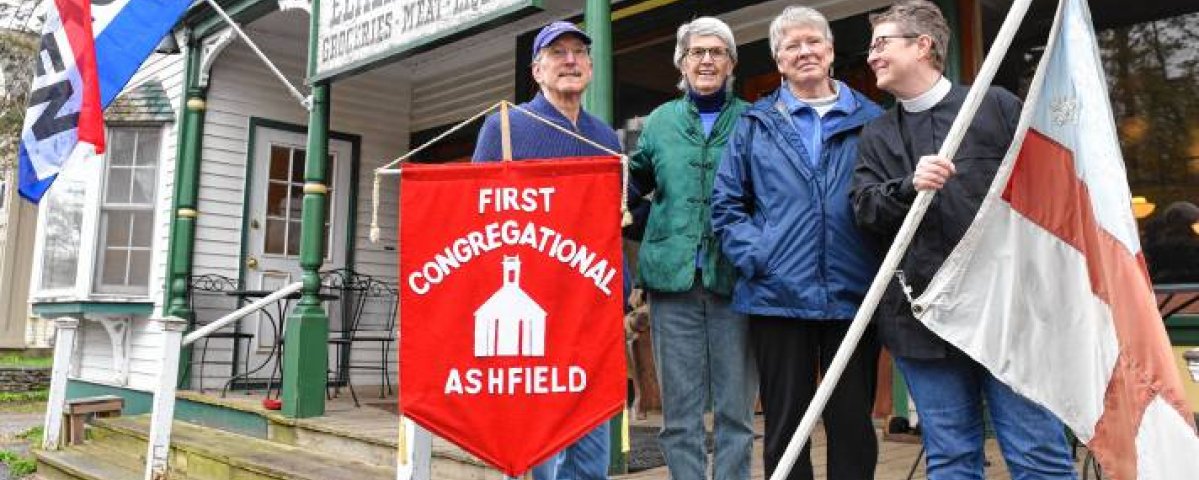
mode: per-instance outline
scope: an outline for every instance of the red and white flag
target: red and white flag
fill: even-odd
[[[1087,4],[1081,0],[1063,0],[1025,105],[1017,135],[972,226],[914,306],[927,326],[976,360],[1013,389],[1054,412],[1093,450],[1110,479],[1192,479],[1199,475],[1199,439],[1145,267],[1131,206],[1131,197]]]

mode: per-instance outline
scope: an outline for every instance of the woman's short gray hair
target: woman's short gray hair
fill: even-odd
[[[677,69],[683,71],[683,65],[692,38],[698,36],[715,36],[720,38],[725,44],[728,49],[730,60],[735,64],[738,58],[736,41],[730,27],[720,19],[713,17],[706,16],[697,18],[680,26],[677,31],[674,55],[674,63]],[[685,75],[683,75],[678,84],[678,88],[683,91],[687,91],[688,87]],[[731,88],[733,77],[730,73],[725,85],[726,89]]]
[[[813,8],[801,6],[788,6],[777,16],[772,21],[769,28],[770,49],[773,58],[777,58],[777,54],[781,46],[780,44],[787,29],[806,26],[814,28],[822,32],[825,38],[831,43],[833,42],[833,35],[828,21],[825,16]]]

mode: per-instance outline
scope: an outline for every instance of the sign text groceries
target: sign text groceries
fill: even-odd
[[[527,246],[567,265],[574,271],[593,282],[596,288],[608,296],[612,295],[611,283],[616,273],[616,266],[609,263],[608,259],[598,258],[594,250],[575,240],[564,236],[556,230],[530,222],[519,222],[514,219],[487,224],[480,230],[471,231],[453,241],[420,268],[407,276],[407,286],[418,295],[427,294],[432,287],[442,282],[455,271],[480,255],[504,246]],[[500,187],[480,189],[478,193],[478,214],[511,211],[536,212],[550,212],[555,187],[525,188]]]

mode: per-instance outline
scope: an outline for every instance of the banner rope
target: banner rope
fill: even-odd
[[[622,215],[621,226],[626,226],[631,224],[633,220],[628,208],[627,194],[629,183],[629,160],[627,155],[608,148],[585,137],[506,100],[502,100],[483,110],[416,148],[384,165],[375,169],[372,188],[372,208],[369,238],[372,243],[378,243],[381,231],[378,222],[378,215],[380,203],[381,177],[385,175],[399,175],[403,169],[396,166],[410,159],[411,157],[459,130],[465,126],[501,107],[506,108],[510,107],[527,115],[559,131],[577,139],[599,150],[620,158],[622,173],[621,177],[622,185],[621,189],[620,210]]]

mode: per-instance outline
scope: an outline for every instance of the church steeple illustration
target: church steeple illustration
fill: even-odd
[[[521,263],[518,256],[505,256],[502,262],[502,280],[500,288],[482,305],[475,312],[475,357],[506,356],[544,356],[546,312],[520,287],[521,275]]]
[[[503,261],[504,279],[504,285],[515,285],[519,286],[520,268],[520,261],[518,256],[509,257],[505,256]]]

